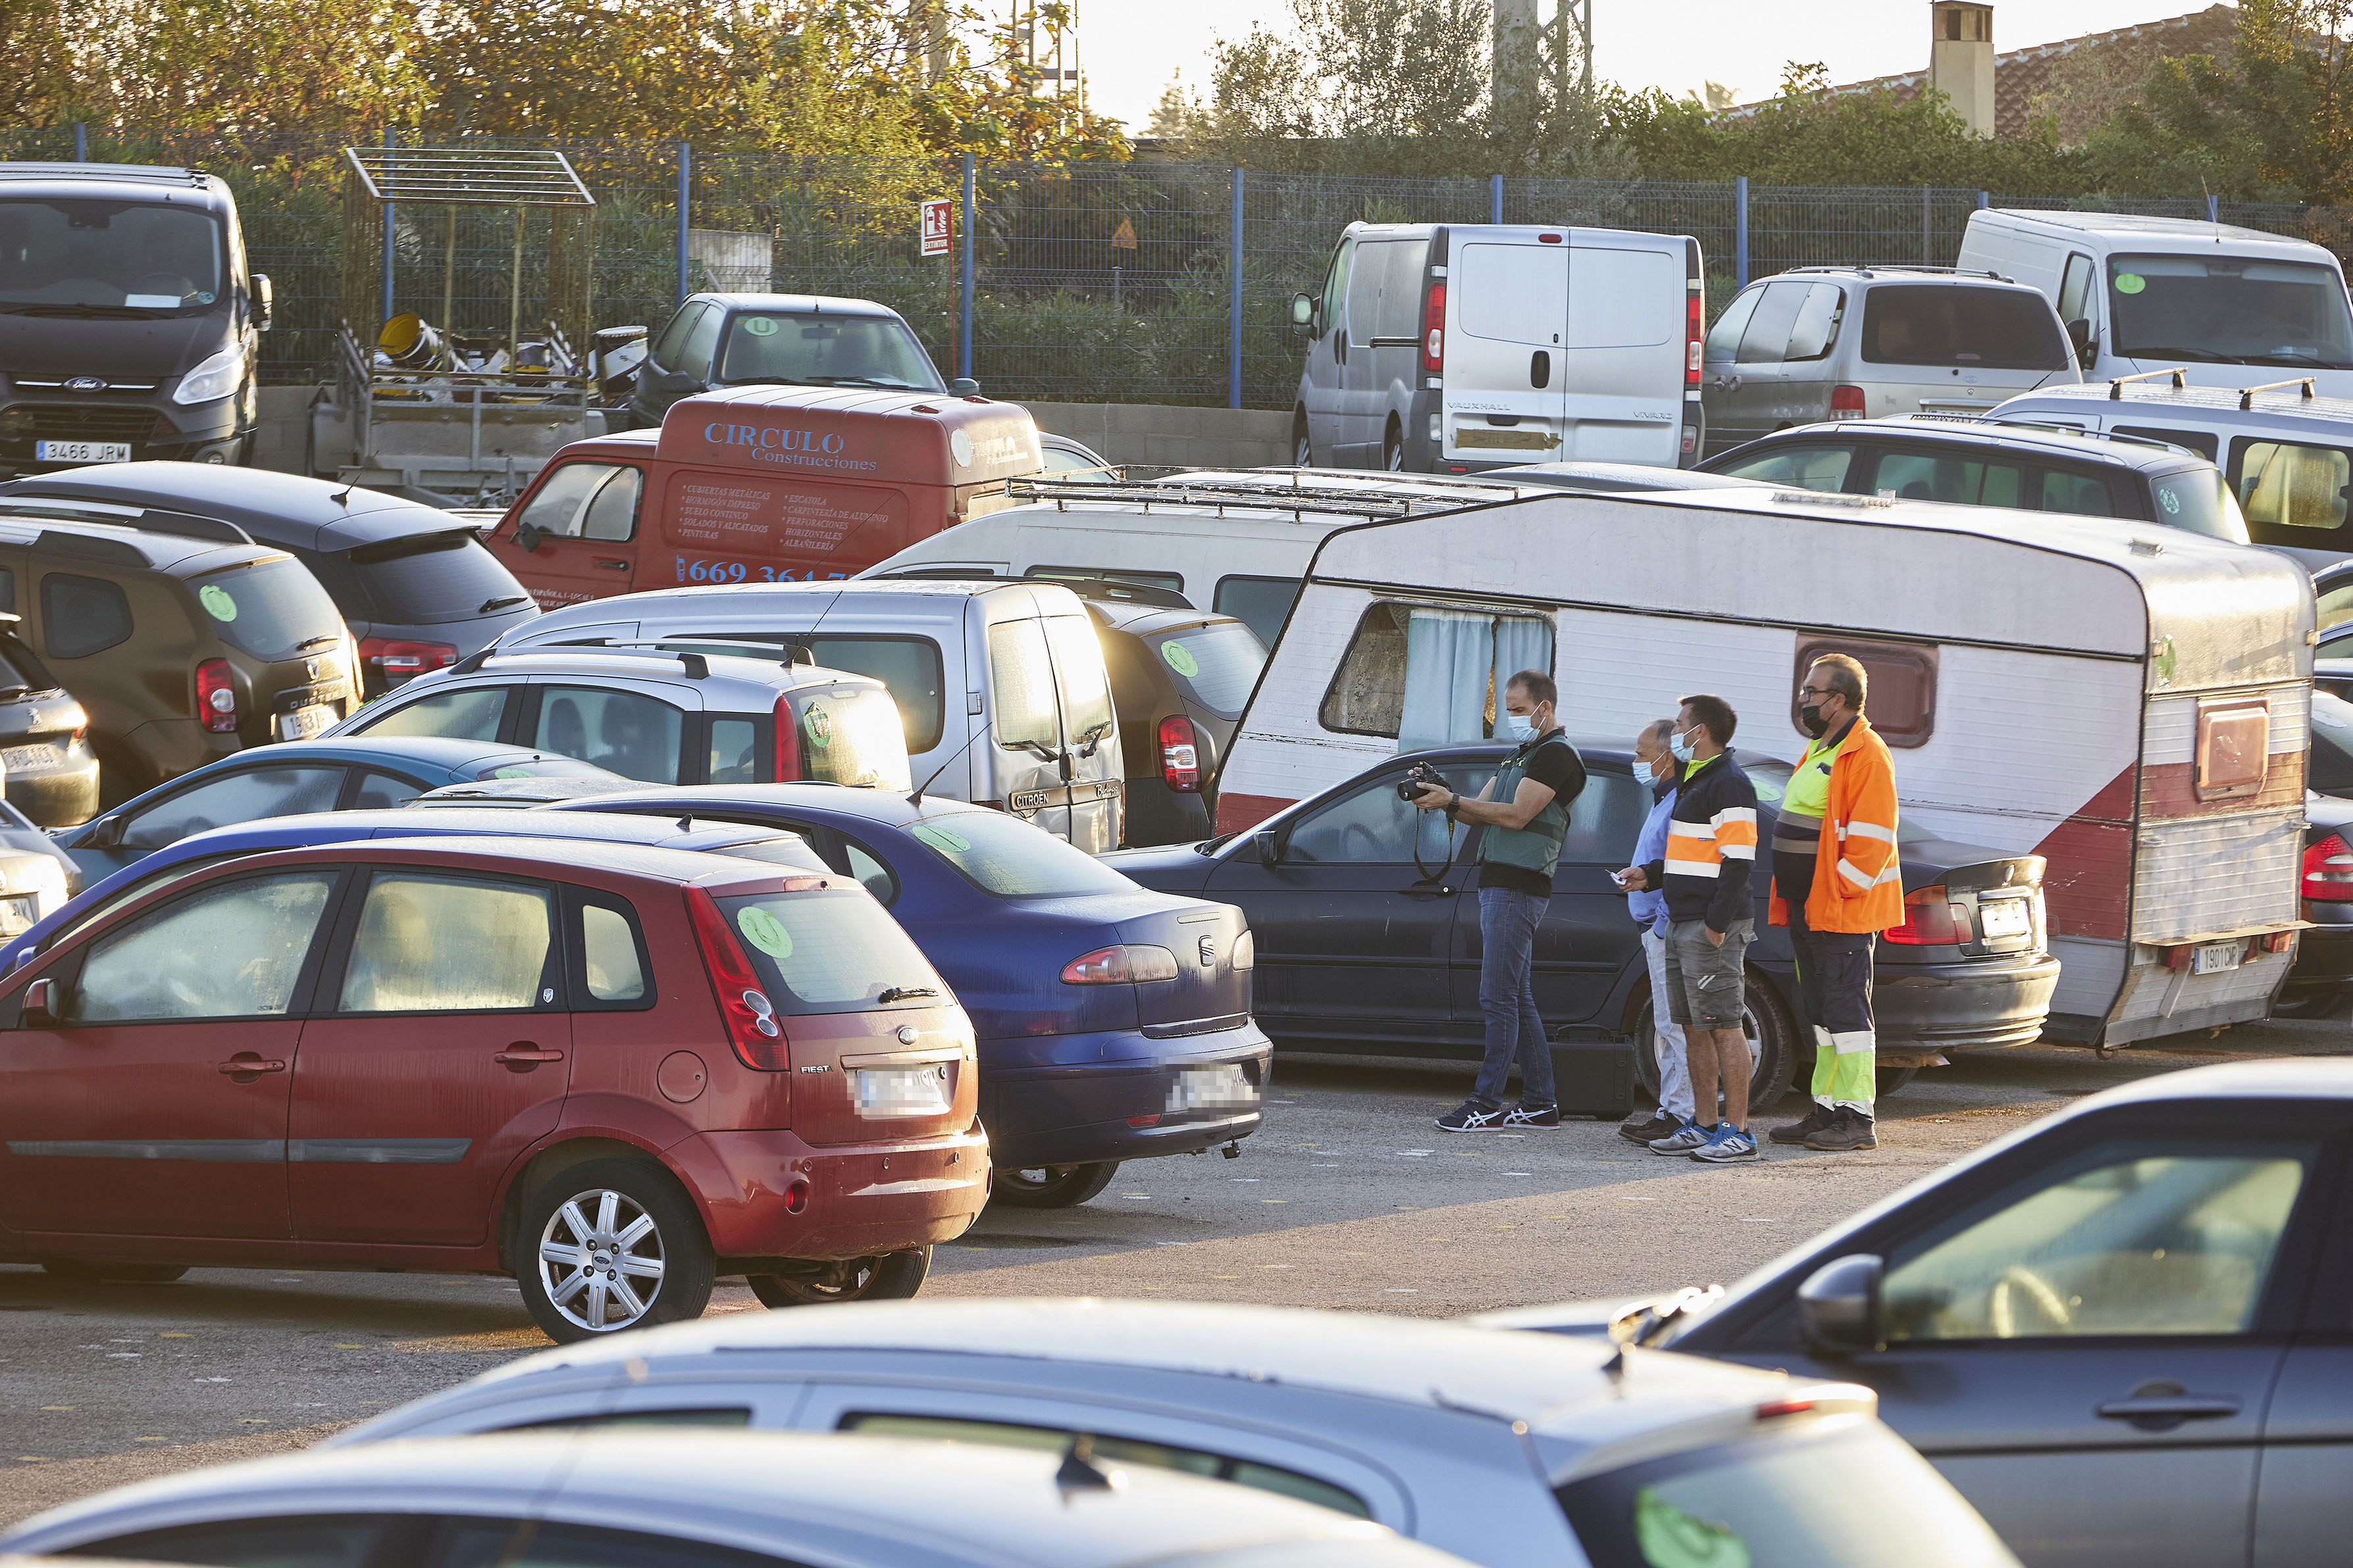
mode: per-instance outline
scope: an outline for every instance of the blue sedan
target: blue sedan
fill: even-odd
[[[915,801],[898,793],[806,784],[651,788],[607,794],[543,809],[720,817],[801,833],[837,873],[856,878],[889,909],[956,993],[979,1038],[981,1110],[997,1171],[993,1198],[1019,1206],[1064,1207],[1099,1194],[1122,1161],[1226,1145],[1258,1128],[1271,1047],[1250,1016],[1254,943],[1235,907],[1149,890],[1059,839],[1002,813],[949,800]]]
[[[58,843],[93,883],[195,832],[262,819],[343,810],[397,807],[428,790],[490,778],[560,774],[613,777],[596,765],[525,748],[472,740],[420,737],[342,738],[271,744],[242,752],[161,784],[79,827],[58,833]]]

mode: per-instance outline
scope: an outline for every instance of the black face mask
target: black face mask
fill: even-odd
[[[1829,721],[1823,717],[1820,703],[1802,705],[1798,713],[1799,721],[1806,732],[1811,737],[1819,739],[1825,734],[1829,727]]]

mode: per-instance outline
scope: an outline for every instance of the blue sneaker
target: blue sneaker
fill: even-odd
[[[1735,1128],[1728,1122],[1720,1121],[1714,1133],[1704,1143],[1690,1152],[1690,1158],[1705,1163],[1727,1163],[1742,1160],[1752,1160],[1757,1158],[1757,1149],[1753,1137],[1749,1132]]]
[[[1684,1119],[1677,1129],[1664,1137],[1652,1140],[1647,1144],[1653,1153],[1663,1155],[1688,1153],[1700,1148],[1709,1141],[1710,1133],[1702,1128],[1692,1119]]]

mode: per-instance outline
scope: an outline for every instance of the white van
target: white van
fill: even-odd
[[[934,794],[1004,808],[1095,854],[1122,843],[1124,761],[1100,642],[1083,603],[1067,588],[1029,583],[781,583],[688,587],[626,595],[559,608],[525,624],[498,647],[501,654],[549,645],[611,642],[790,659],[803,649],[823,668],[874,677],[884,683],[901,710],[913,779]]]
[[[1453,694],[1479,689],[1488,668],[1550,667],[1558,681],[1560,721],[1573,736],[1630,737],[1694,689],[1720,693],[1739,713],[1738,748],[1794,762],[1806,742],[1792,711],[1797,678],[1820,652],[1849,652],[1871,671],[1870,716],[1892,748],[1905,832],[2042,858],[2050,947],[2063,962],[2047,1031],[2054,1037],[2104,1046],[2262,1017],[2292,963],[2298,921],[2315,603],[2309,577],[2285,558],[2172,529],[2042,512],[2026,531],[2010,510],[1788,490],[1729,490],[1525,500],[1439,519],[1362,524],[1327,537],[1219,772],[1219,830],[1239,832],[1415,744],[1479,736],[1480,709]],[[1416,679],[1414,648],[1427,646],[1441,679]]]
[[[1676,467],[1697,461],[1702,439],[1699,353],[1705,320],[1700,245],[1693,238],[1601,227],[1353,224],[1344,232],[1319,291],[1293,298],[1293,326],[1310,340],[1293,417],[1298,464],[1449,473],[1557,459],[1588,459]]]
[[[2317,245],[2246,228],[2188,220],[2112,214],[1987,209],[1970,214],[1957,261],[1960,269],[1991,271],[2036,288],[2052,300],[2074,344],[2086,380],[2100,381],[2180,365],[2191,384],[2233,386],[2273,377],[2248,374],[2248,366],[2315,378],[2321,395],[2353,398],[2353,321],[2341,266],[2330,252]]]

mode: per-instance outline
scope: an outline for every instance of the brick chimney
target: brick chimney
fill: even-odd
[[[1946,96],[1949,110],[1965,121],[1973,133],[1990,137],[1995,129],[1995,52],[1992,39],[1991,5],[1969,0],[1932,0],[1932,39],[1928,76],[1930,86]]]

